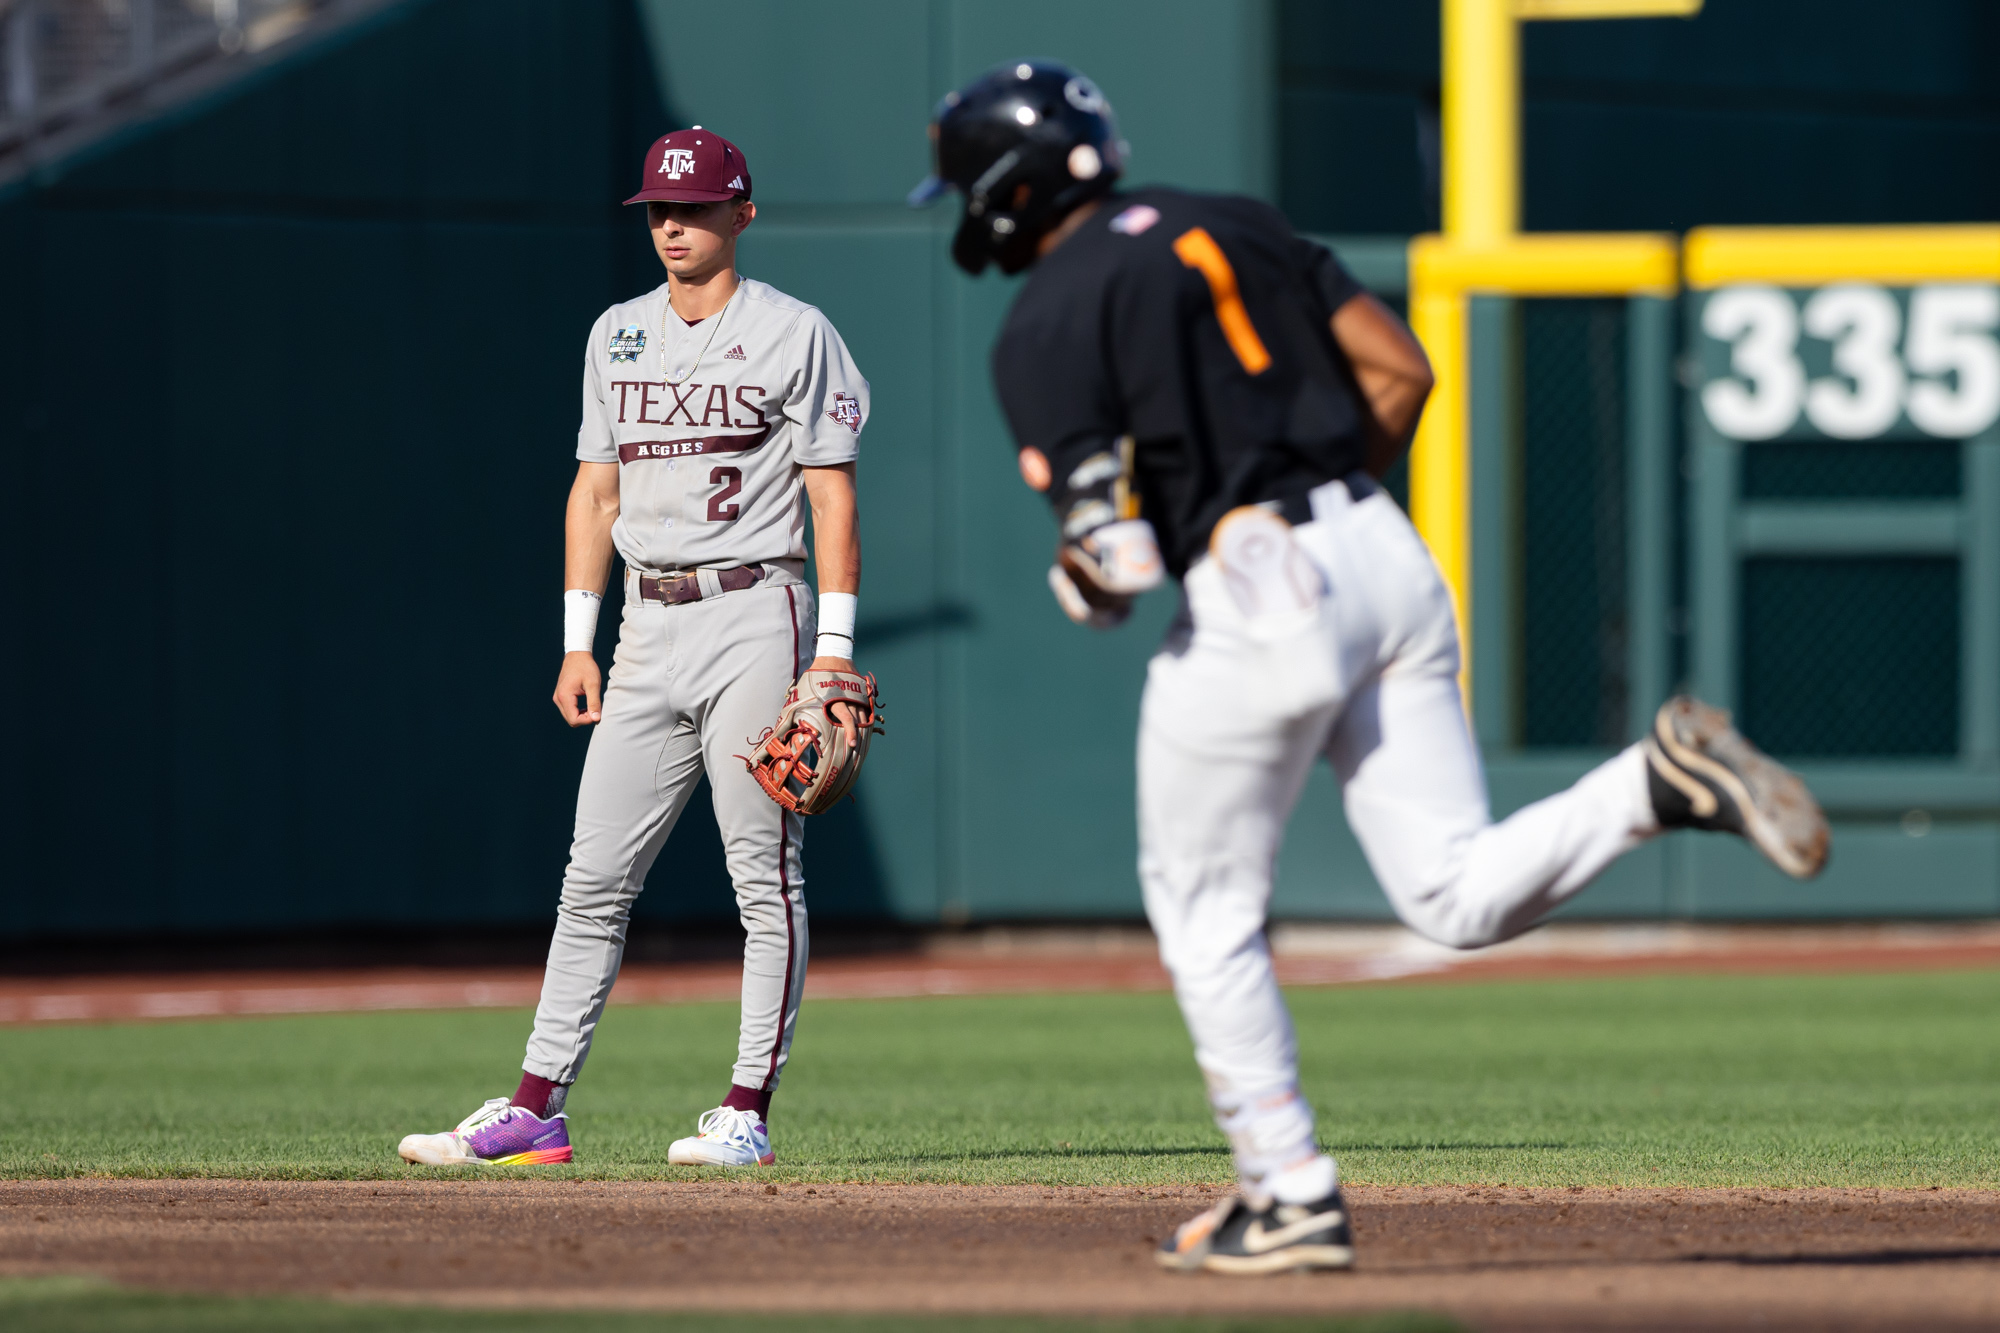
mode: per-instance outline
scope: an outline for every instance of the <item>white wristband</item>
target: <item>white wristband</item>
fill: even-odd
[[[822,593],[818,599],[818,636],[815,651],[817,657],[835,657],[852,660],[854,647],[853,643],[859,598],[854,593]]]
[[[571,589],[564,593],[564,652],[593,651],[597,621],[602,603],[601,595],[587,590]]]

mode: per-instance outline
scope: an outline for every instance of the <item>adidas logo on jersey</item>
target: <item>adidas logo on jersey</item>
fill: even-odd
[[[740,344],[727,351],[724,355],[724,359],[732,359],[742,361],[747,360],[744,350]]]

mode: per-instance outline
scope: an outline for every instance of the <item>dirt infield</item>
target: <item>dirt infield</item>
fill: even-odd
[[[1398,927],[1279,925],[1271,936],[1280,982],[1293,986],[1524,979],[1648,973],[1775,973],[2000,968],[2000,923],[1922,925],[1784,926],[1644,925],[1554,925],[1493,948],[1463,953],[1429,943]],[[334,1012],[533,1006],[540,994],[541,968],[519,967],[373,967],[0,976],[0,1025]],[[1168,990],[1170,985],[1150,933],[1140,927],[1093,929],[993,929],[939,937],[900,951],[814,958],[807,981],[808,999],[890,998],[933,995]],[[740,996],[741,964],[733,961],[628,962],[618,979],[612,1003],[640,1004],[735,1000]]]
[[[179,1181],[55,1181],[0,1184],[0,1273],[91,1273],[138,1286],[205,1292],[312,1294],[461,1305],[600,1306],[693,1309],[1010,1311],[1076,1314],[1318,1312],[1421,1308],[1448,1312],[1489,1333],[1520,1329],[1973,1329],[2000,1325],[2000,1192],[1356,1188],[1352,1200],[1361,1262],[1357,1272],[1251,1280],[1157,1272],[1147,1246],[1215,1195],[1196,1189],[764,1185],[755,1181],[675,1184],[417,1181],[406,1184]]]

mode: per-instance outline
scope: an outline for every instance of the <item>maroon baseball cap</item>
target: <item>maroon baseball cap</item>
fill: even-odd
[[[672,132],[658,139],[647,152],[640,191],[624,202],[628,204],[653,201],[714,202],[751,194],[751,176],[744,156],[733,143],[697,125],[689,129]]]

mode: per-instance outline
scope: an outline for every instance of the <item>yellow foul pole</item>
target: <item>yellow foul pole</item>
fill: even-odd
[[[1437,385],[1412,445],[1410,464],[1411,515],[1450,589],[1460,631],[1462,688],[1469,688],[1471,666],[1470,611],[1472,601],[1467,295],[1472,290],[1554,293],[1672,291],[1677,277],[1672,238],[1583,236],[1524,238],[1519,235],[1520,125],[1519,92],[1520,21],[1695,16],[1703,0],[1441,0],[1443,93],[1443,237],[1417,237],[1410,252],[1410,324],[1431,358]]]
[[[1443,0],[1443,219],[1445,236],[1456,246],[1476,247],[1505,245],[1519,229],[1519,28],[1509,0]]]
[[[1509,0],[1442,0],[1443,70],[1443,220],[1447,244],[1470,249],[1501,248],[1517,234],[1519,223],[1518,25]],[[1410,309],[1412,327],[1430,357],[1437,384],[1411,448],[1410,492],[1413,521],[1424,537],[1451,592],[1460,632],[1463,683],[1470,679],[1471,542],[1466,303],[1461,289],[1426,284],[1413,272]]]

